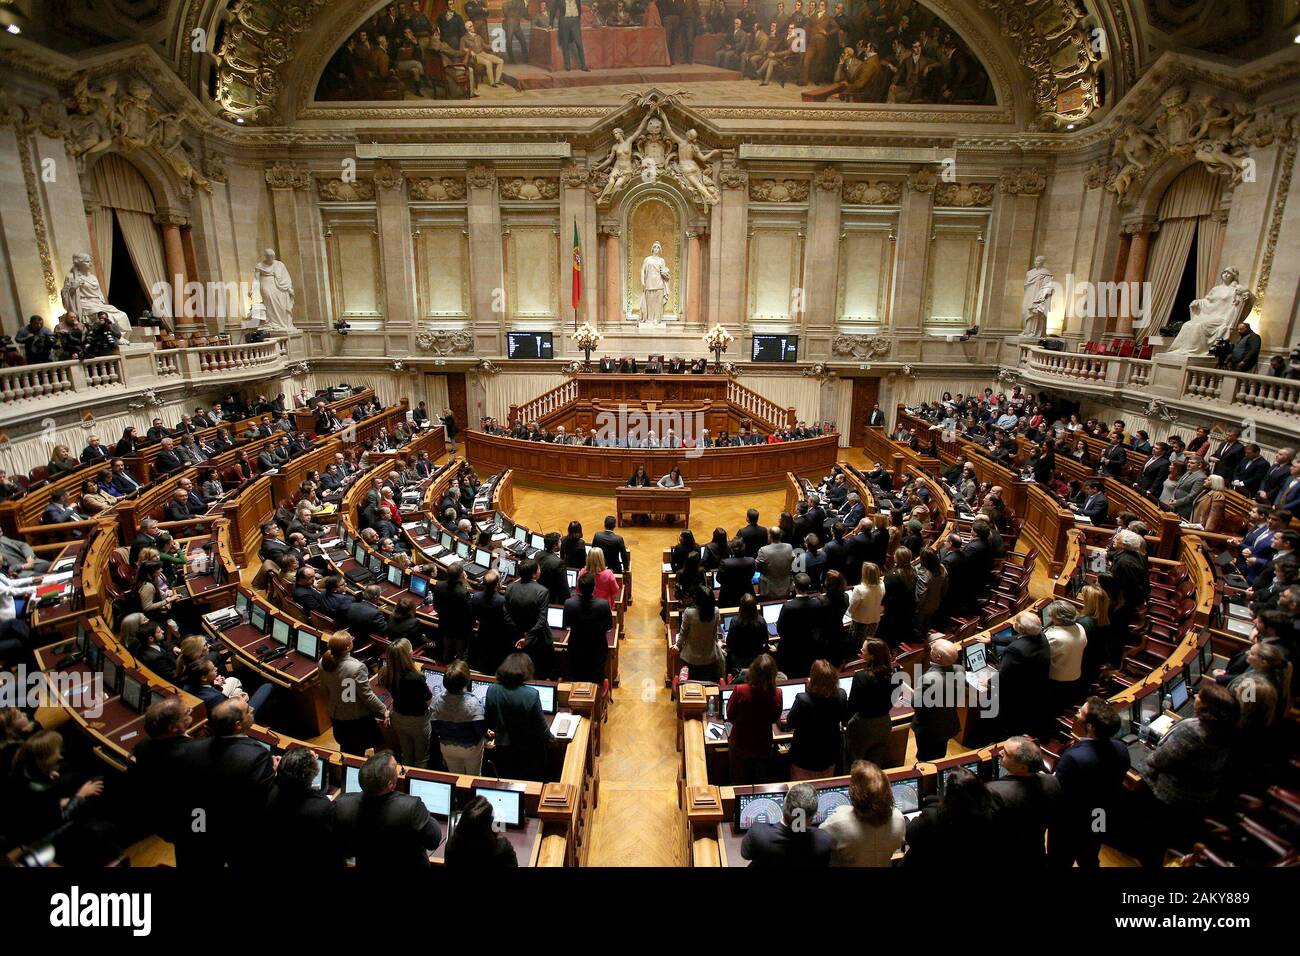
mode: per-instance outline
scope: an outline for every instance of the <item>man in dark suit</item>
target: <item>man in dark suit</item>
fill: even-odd
[[[565,562],[559,553],[561,535],[557,532],[549,532],[544,539],[545,549],[539,560],[539,583],[548,590],[550,603],[563,604],[573,591],[568,584]]]
[[[810,824],[818,810],[817,791],[810,784],[800,783],[789,788],[784,798],[782,822],[776,824],[763,822],[754,824],[746,834],[741,846],[741,855],[754,867],[808,868],[829,866],[832,849],[830,834]]]
[[[291,749],[281,757],[276,768],[276,778],[264,816],[263,831],[267,836],[264,851],[266,863],[277,851],[274,841],[293,849],[294,864],[315,871],[341,871],[345,863],[338,836],[335,804],[314,783],[319,764],[317,755],[308,748],[299,746]]]
[[[856,492],[848,492],[845,503],[847,509],[841,519],[846,529],[856,529],[858,525],[866,515],[866,508]]]
[[[1262,339],[1250,326],[1247,322],[1241,321],[1236,328],[1239,336],[1226,363],[1228,368],[1238,371],[1249,373],[1255,370],[1261,349]]]
[[[749,508],[746,514],[747,524],[737,532],[737,536],[745,543],[745,557],[756,558],[759,550],[768,543],[768,530],[758,524],[759,516],[757,509]]]
[[[494,673],[505,657],[514,651],[514,643],[506,615],[506,600],[500,589],[501,574],[494,568],[484,575],[481,588],[470,595],[470,612],[477,627],[476,634],[471,643],[469,657],[470,667],[481,673]]]
[[[1048,642],[1042,633],[1041,620],[1034,613],[1022,612],[1013,621],[1014,639],[1000,655],[995,700],[998,706],[997,722],[1002,736],[1041,732],[1050,720],[1048,695],[1051,654]]]
[[[622,537],[615,532],[616,520],[614,516],[609,515],[604,518],[604,530],[598,532],[593,536],[592,545],[602,551],[607,568],[616,574],[621,574],[627,570],[629,555]]]
[[[843,575],[845,574],[849,560],[849,548],[844,539],[846,528],[844,522],[838,520],[831,526],[830,539],[822,550],[825,557],[824,572],[836,571]]]
[[[1130,764],[1128,747],[1115,737],[1120,727],[1120,719],[1113,706],[1102,697],[1090,697],[1078,713],[1083,736],[1061,755],[1054,773],[1062,792],[1061,808],[1049,831],[1048,846],[1048,863],[1055,867],[1069,868],[1077,861],[1080,868],[1098,868],[1102,835],[1096,827],[1098,809],[1112,817]]]
[[[55,492],[43,511],[40,521],[41,524],[54,524],[84,520],[84,516],[79,513],[70,505],[68,491],[64,489]]]
[[[257,457],[257,469],[259,474],[263,474],[273,469],[278,468],[281,463],[277,458],[272,447],[268,444],[262,448]]]
[[[91,463],[105,460],[108,454],[105,448],[101,445],[98,437],[91,435],[86,446],[80,456],[81,463]]]
[[[381,591],[378,585],[372,584],[366,587],[361,600],[355,601],[346,611],[344,617],[346,626],[357,644],[361,644],[375,634],[385,634],[389,626],[387,618],[377,605],[380,599]]]
[[[1235,469],[1230,484],[1233,489],[1251,498],[1255,497],[1268,471],[1268,465],[1261,453],[1261,448],[1256,444],[1252,443],[1245,446],[1244,456]]]
[[[824,543],[828,536],[826,528],[827,518],[826,511],[822,508],[820,497],[814,494],[808,497],[809,507],[806,516],[806,532],[816,534],[819,543]]]
[[[317,573],[315,568],[308,564],[302,564],[296,573],[293,599],[305,611],[309,613],[313,611],[328,615],[329,611],[323,592],[316,587],[316,581]]]
[[[164,518],[170,522],[180,522],[192,517],[188,502],[188,495],[184,489],[177,487],[172,494],[172,500],[168,502],[164,509]]]
[[[355,598],[343,588],[342,578],[337,575],[330,575],[322,582],[322,595],[325,607],[323,612],[333,618],[336,624],[344,620],[348,609],[355,602]]]
[[[1127,461],[1127,451],[1123,442],[1123,437],[1121,433],[1115,432],[1111,436],[1110,444],[1103,450],[1100,460],[1100,469],[1103,474],[1117,479],[1123,477],[1124,468]]]
[[[1061,804],[1061,784],[1054,776],[1042,772],[1042,755],[1036,743],[1024,736],[1014,736],[1005,743],[1001,756],[1001,765],[1009,775],[991,783],[987,787],[992,798],[994,836],[989,848],[997,853],[1000,863],[1019,872],[1044,869],[1046,862],[1044,841],[1047,829],[1054,821]]]
[[[185,736],[192,720],[190,710],[178,696],[170,696],[150,706],[145,715],[144,728],[147,738],[136,746],[128,776],[128,785],[133,795],[130,804],[137,808],[142,829],[155,832],[174,847],[176,865],[183,868],[220,867],[221,861],[193,828],[193,811],[201,806],[196,789],[203,760],[204,742]]]
[[[1288,511],[1295,515],[1300,513],[1300,459],[1291,462],[1289,476],[1279,486],[1274,502],[1275,506]]]
[[[398,776],[397,762],[390,751],[383,750],[368,758],[359,773],[361,792],[342,795],[335,803],[336,822],[344,855],[355,858],[357,867],[383,873],[429,865],[428,855],[442,843],[442,832],[437,820],[433,818],[420,798],[396,792]]]
[[[1209,461],[1213,463],[1212,474],[1219,475],[1230,482],[1238,465],[1245,456],[1245,447],[1239,440],[1240,436],[1240,429],[1236,427],[1231,427],[1226,430],[1226,439],[1218,444],[1214,449],[1209,457]]]
[[[268,521],[261,526],[263,538],[259,551],[259,557],[264,560],[271,560],[279,563],[289,554],[294,553],[292,548],[284,541],[283,530],[274,521]]]
[[[1168,444],[1164,442],[1158,442],[1153,446],[1152,453],[1143,467],[1135,487],[1144,495],[1158,497],[1162,489],[1163,483],[1167,479],[1170,467],[1169,450]]]
[[[877,403],[874,405],[869,417],[868,425],[872,427],[883,427],[886,423],[885,414]]]
[[[1134,620],[1145,604],[1150,594],[1149,572],[1145,556],[1141,552],[1144,543],[1139,535],[1132,531],[1122,530],[1116,533],[1113,540],[1116,550],[1110,560],[1108,569],[1123,597],[1122,607],[1111,612],[1112,622],[1125,627]]]
[[[1267,472],[1256,495],[1257,500],[1271,505],[1275,500],[1279,491],[1290,476],[1292,460],[1294,456],[1294,450],[1290,448],[1282,448],[1275,455],[1274,462]]]
[[[161,418],[156,418],[152,420],[151,426],[146,432],[146,438],[149,444],[154,444],[161,442],[163,438],[169,434],[169,430],[165,426]]]
[[[161,444],[161,449],[154,461],[154,468],[157,474],[166,474],[179,469],[183,467],[183,463],[174,449],[174,444],[171,438],[163,438]]]
[[[1082,505],[1074,506],[1080,515],[1088,518],[1095,525],[1104,525],[1108,519],[1109,513],[1109,504],[1100,481],[1091,480],[1086,483],[1085,487],[1087,494]]]
[[[140,550],[144,548],[158,548],[158,537],[159,531],[157,518],[145,518],[141,522],[136,535],[132,542],[129,552],[129,560],[132,565],[137,565]]]
[[[992,535],[991,526],[986,518],[977,518],[972,522],[971,537],[961,549],[969,579],[972,596],[979,597],[988,586],[992,573],[995,556],[989,542]]]
[[[473,619],[470,601],[470,592],[464,570],[464,561],[457,560],[448,567],[447,577],[432,587],[432,603],[438,619],[438,632],[442,647],[442,660],[448,663],[454,659],[462,659],[467,656],[473,629]]]
[[[124,496],[137,492],[142,485],[127,471],[123,460],[115,457],[110,464],[111,471],[107,489],[116,496]]]
[[[207,837],[213,841],[215,851],[231,866],[247,865],[258,858],[260,847],[260,832],[255,822],[264,810],[275,777],[271,751],[267,745],[246,736],[254,721],[253,709],[245,697],[227,699],[210,709],[208,720],[209,737],[201,743],[203,748],[200,753],[203,764],[199,777],[203,806],[206,810]]]
[[[954,533],[947,537],[940,549],[940,559],[947,573],[948,586],[936,618],[942,620],[954,614],[961,614],[968,609],[971,598],[970,577],[962,547],[960,536]]]
[[[816,656],[819,620],[823,612],[823,601],[812,594],[813,586],[811,578],[805,572],[794,575],[796,595],[782,606],[777,623],[777,632],[779,639],[777,654],[778,667],[789,678],[807,677]]]
[[[545,679],[552,671],[554,647],[551,631],[547,621],[547,609],[552,596],[547,587],[534,580],[538,572],[538,564],[529,558],[518,565],[519,578],[506,590],[505,607],[506,620],[514,637],[514,649],[523,651],[533,660],[535,672],[539,679]]]
[[[576,59],[578,69],[585,72],[590,72],[586,62],[581,31],[582,0],[550,0],[550,26],[555,29],[558,20],[559,30],[559,43],[562,53],[566,72],[571,69],[571,59]],[[671,50],[671,34],[669,34],[669,46]]]

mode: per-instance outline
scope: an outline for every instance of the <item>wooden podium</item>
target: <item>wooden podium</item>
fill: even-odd
[[[678,515],[682,516],[683,527],[689,527],[691,488],[687,487],[674,488],[646,487],[633,487],[624,485],[616,488],[616,507],[617,521],[620,526],[624,523],[624,514],[643,514],[660,517],[670,520]]]

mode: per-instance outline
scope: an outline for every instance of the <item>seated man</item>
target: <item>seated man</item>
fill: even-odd
[[[357,867],[382,873],[391,871],[395,868],[428,867],[428,855],[442,843],[442,830],[420,798],[397,792],[398,767],[391,751],[383,750],[370,757],[360,769],[361,792],[342,795],[336,802],[337,828],[346,856],[354,857]],[[815,813],[816,800],[814,795],[813,808]]]
[[[755,823],[742,840],[741,855],[755,867],[775,867],[802,868],[830,866],[832,839],[828,832],[810,825],[818,810],[818,798],[816,790],[810,784],[800,783],[789,788],[784,799],[782,820],[779,824]]]

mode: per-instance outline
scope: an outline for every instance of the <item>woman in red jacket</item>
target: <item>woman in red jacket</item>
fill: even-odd
[[[747,669],[745,682],[735,687],[726,707],[726,718],[731,724],[728,747],[731,785],[736,786],[768,782],[771,778],[771,763],[773,743],[772,728],[782,713],[782,697],[776,685],[777,669],[775,660],[767,653],[757,655]]]

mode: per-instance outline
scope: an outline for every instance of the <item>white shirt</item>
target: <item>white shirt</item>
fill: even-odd
[[[33,595],[36,591],[35,583],[38,579],[34,577],[11,578],[0,572],[0,623],[5,623],[13,620],[16,616],[15,597]]]
[[[884,592],[883,583],[878,583],[873,589],[861,583],[851,589],[849,596],[849,613],[851,618],[855,623],[867,625],[879,623],[881,615],[881,609]]]
[[[891,817],[883,826],[872,826],[858,817],[851,805],[840,805],[818,828],[830,835],[833,842],[831,866],[888,867],[893,854],[902,846],[906,829],[904,816],[897,808],[893,809]]]
[[[1076,623],[1067,627],[1055,626],[1047,628],[1044,634],[1050,646],[1051,656],[1050,680],[1068,682],[1080,679],[1083,653],[1087,640],[1086,633],[1080,624]]]

